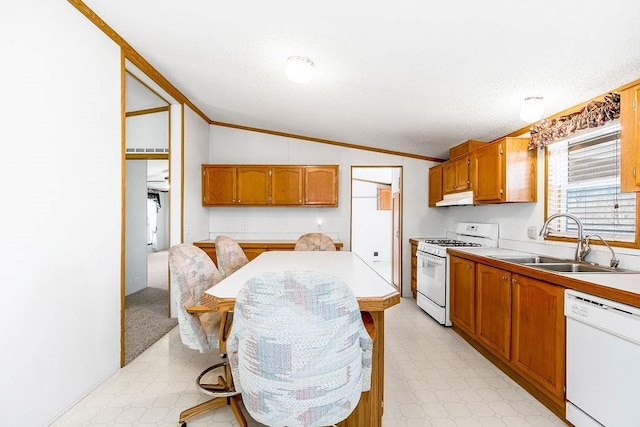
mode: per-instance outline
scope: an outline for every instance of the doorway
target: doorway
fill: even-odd
[[[352,166],[351,171],[351,250],[361,258],[397,289],[401,292],[401,251],[402,197],[402,166]]]
[[[169,102],[136,76],[126,71],[125,76],[125,118],[125,175],[124,234],[122,327],[121,346],[121,365],[125,366],[176,325],[178,319],[170,317],[170,293],[168,263],[170,205],[169,201],[170,181],[169,169],[170,123],[171,118]]]

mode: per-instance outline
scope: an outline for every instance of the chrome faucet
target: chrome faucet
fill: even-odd
[[[585,256],[591,251],[591,247],[589,246],[589,242],[591,238],[597,238],[602,241],[605,246],[611,251],[612,255],[610,262],[610,266],[614,269],[618,267],[619,261],[616,257],[614,251],[606,241],[599,235],[594,234],[585,236],[585,244],[584,246]]]
[[[545,222],[543,226],[540,231],[539,235],[546,238],[549,234],[548,226],[550,222],[559,217],[566,217],[572,219],[576,223],[578,228],[577,243],[574,259],[578,261],[583,261],[587,254],[588,254],[588,250],[583,246],[583,225],[581,221],[574,215],[567,213],[557,213],[550,216]]]

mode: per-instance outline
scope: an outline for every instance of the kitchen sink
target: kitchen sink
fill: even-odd
[[[492,258],[515,263],[520,264],[528,264],[551,263],[566,263],[568,260],[564,259],[546,256],[534,255],[529,256],[515,255],[510,256],[508,255],[497,255],[489,257]]]
[[[608,273],[625,272],[624,270],[620,270],[598,265],[584,264],[576,262],[564,262],[562,263],[540,263],[524,264],[533,267],[557,272],[574,273],[581,273],[579,272],[589,273],[606,272]]]
[[[598,265],[559,258],[537,255],[526,256],[522,255],[495,255],[489,257],[491,258],[523,265],[548,271],[560,273],[640,273],[640,271],[629,270],[617,268],[616,269],[602,265]]]

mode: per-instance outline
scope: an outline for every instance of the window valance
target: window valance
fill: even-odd
[[[620,94],[612,92],[605,96],[604,101],[592,101],[579,111],[568,115],[559,117],[555,119],[545,119],[533,124],[530,130],[531,137],[528,149],[535,149],[539,147],[544,147],[553,142],[566,137],[582,129],[593,128],[604,125],[608,121],[619,118],[620,114]]]

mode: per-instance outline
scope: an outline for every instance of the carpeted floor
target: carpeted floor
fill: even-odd
[[[148,254],[148,276],[147,283],[148,287],[125,297],[125,364],[129,363],[169,331],[177,325],[177,318],[168,318],[168,250]]]

